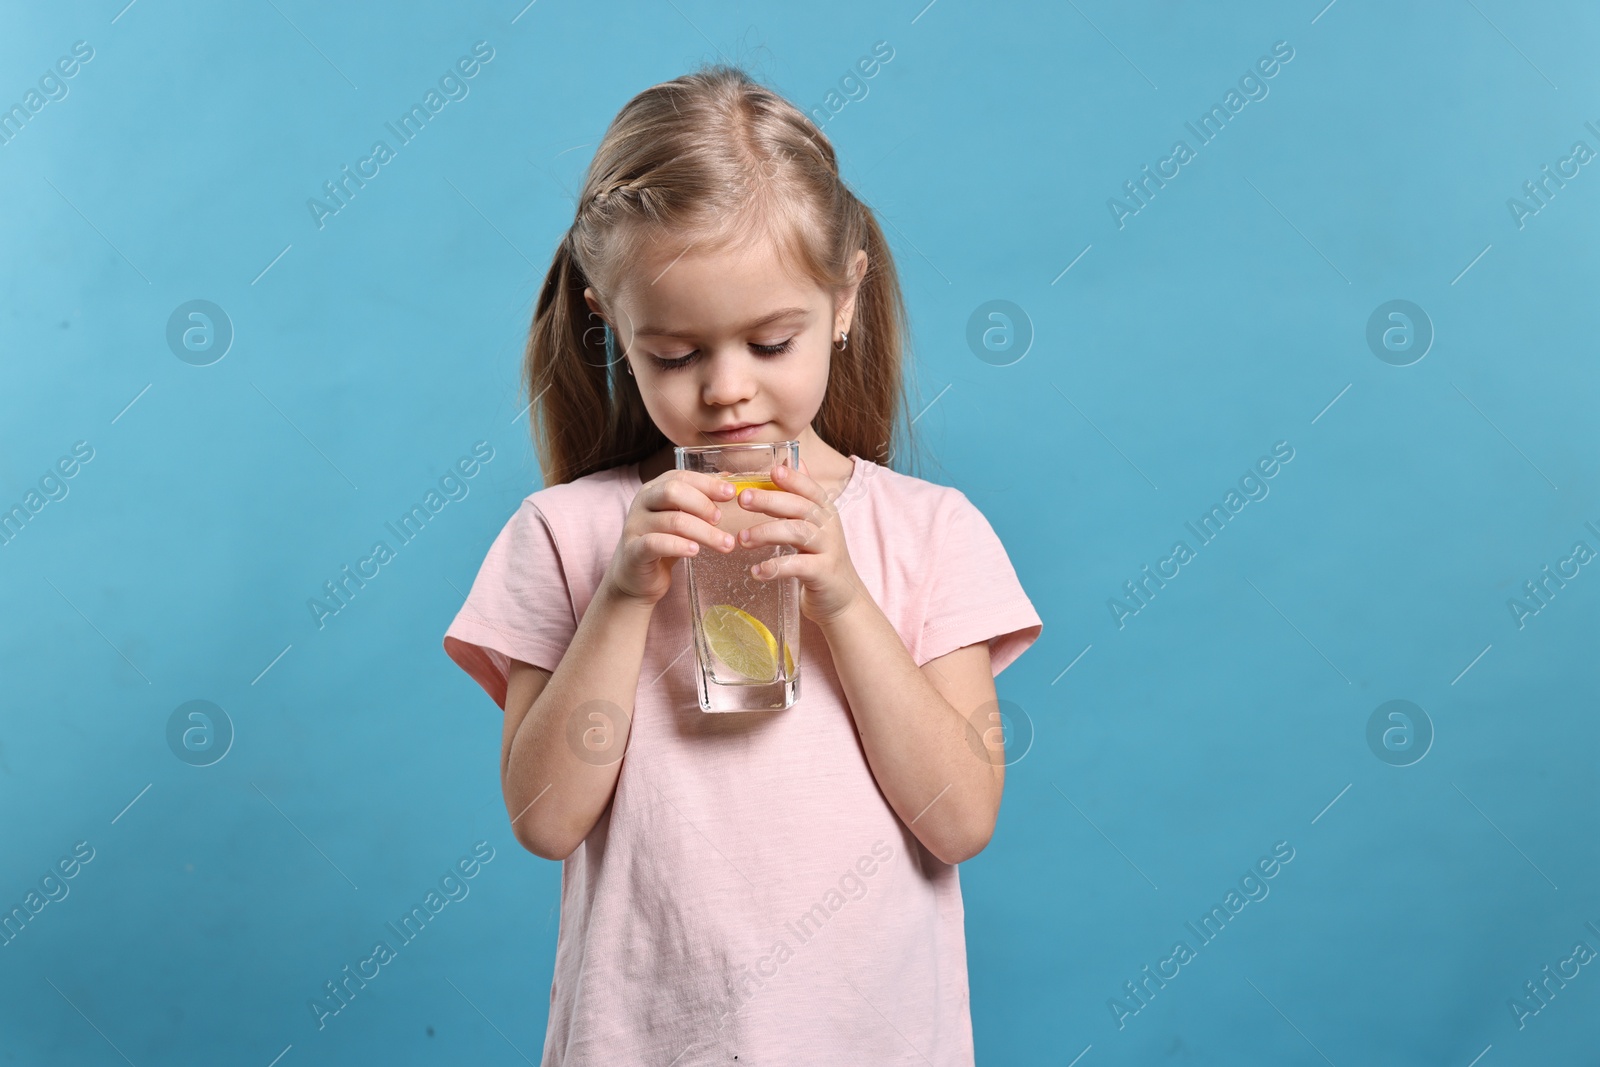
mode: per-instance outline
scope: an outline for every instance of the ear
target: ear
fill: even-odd
[[[835,317],[834,336],[849,330],[853,324],[856,298],[867,267],[867,252],[863,249],[858,249],[851,265],[851,282],[840,294]]]
[[[583,292],[584,299],[591,312],[599,316],[603,319],[605,318],[603,310],[592,287],[586,287]]]

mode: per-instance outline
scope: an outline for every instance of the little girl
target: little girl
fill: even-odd
[[[1000,806],[1004,767],[994,678],[1038,637],[1043,626],[989,522],[960,491],[891,470],[888,445],[905,414],[901,367],[905,314],[892,257],[873,214],[842,182],[832,147],[800,110],[733,67],[715,66],[642,91],[614,119],[589,166],[573,224],[560,243],[538,299],[524,366],[545,487],[528,495],[493,543],[443,648],[505,711],[501,781],[514,835],[533,854],[563,862],[560,921],[543,1065],[971,1065],[974,1059],[958,864],[987,845]],[[751,571],[758,580],[797,579],[801,594],[801,698],[785,710],[706,714],[699,709],[683,557],[735,548],[718,523],[734,507],[771,517],[741,536],[741,547],[792,546]],[[775,469],[776,490],[745,489],[674,466],[674,444],[799,441],[800,467]]]

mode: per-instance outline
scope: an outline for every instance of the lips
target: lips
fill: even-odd
[[[756,424],[741,424],[719,430],[706,431],[707,436],[720,443],[742,441],[752,437],[761,430],[765,423]]]

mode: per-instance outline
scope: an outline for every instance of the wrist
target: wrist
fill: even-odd
[[[656,602],[644,600],[623,591],[608,576],[601,583],[595,594],[593,606],[599,606],[604,610],[624,614],[642,615],[647,617],[653,614]]]
[[[823,633],[832,644],[836,636],[853,630],[869,617],[872,611],[877,608],[876,603],[857,582],[854,586],[855,593],[846,604],[831,614],[821,618],[815,618],[811,620]]]

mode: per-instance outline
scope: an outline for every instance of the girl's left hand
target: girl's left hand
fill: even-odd
[[[775,521],[760,523],[740,533],[738,548],[783,544],[795,546],[796,554],[775,557],[751,568],[752,575],[761,580],[793,576],[802,584],[801,612],[819,625],[839,616],[853,603],[863,587],[850,558],[837,511],[822,486],[811,477],[803,459],[798,470],[780,464],[773,468],[773,479],[779,490],[744,489],[736,500],[745,510],[774,516]]]

